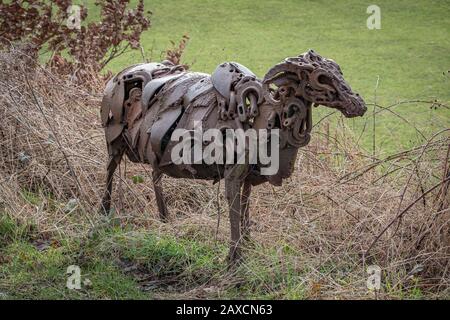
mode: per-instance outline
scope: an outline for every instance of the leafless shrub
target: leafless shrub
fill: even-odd
[[[170,42],[171,43],[171,47],[167,49],[165,53],[166,59],[176,65],[182,65],[187,69],[188,69],[188,65],[182,63],[182,57],[185,51],[185,50],[190,38],[187,34],[184,34],[177,45],[172,39]]]
[[[135,9],[129,9],[129,0],[96,0],[95,5],[100,7],[100,21],[86,23],[88,9],[80,5],[79,28],[67,23],[72,18],[70,8],[73,2],[69,0],[53,0],[49,1],[33,0],[0,2],[0,43],[7,47],[14,42],[28,42],[29,51],[35,55],[44,49],[51,53],[48,63],[50,69],[57,74],[67,76],[79,83],[91,80],[93,73],[97,73],[111,60],[121,55],[129,49],[139,49],[141,33],[150,27],[149,12],[145,12],[143,0],[139,0]]]

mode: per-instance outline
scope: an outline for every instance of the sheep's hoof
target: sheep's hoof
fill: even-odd
[[[228,269],[233,269],[238,266],[241,265],[239,264],[243,261],[243,257],[240,248],[232,246],[230,249],[227,259],[228,267]]]

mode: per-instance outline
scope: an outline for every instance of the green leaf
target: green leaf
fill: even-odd
[[[134,175],[132,178],[133,183],[136,184],[142,183],[144,182],[144,178],[142,176],[138,175]]]

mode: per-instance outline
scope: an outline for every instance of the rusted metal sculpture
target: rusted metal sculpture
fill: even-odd
[[[309,144],[312,125],[312,104],[322,105],[340,110],[347,117],[362,116],[366,110],[365,103],[359,95],[354,93],[344,79],[339,65],[332,60],[324,58],[312,50],[295,57],[290,57],[270,69],[261,82],[249,69],[233,61],[220,64],[212,75],[186,71],[182,66],[174,65],[169,62],[140,64],[125,69],[108,82],[102,103],[101,114],[102,124],[105,128],[109,159],[107,170],[106,189],[100,209],[107,214],[110,210],[113,175],[125,152],[131,161],[150,164],[153,169],[153,184],[160,216],[166,222],[168,214],[160,182],[162,174],[178,178],[207,179],[217,181],[224,178],[231,226],[231,245],[229,258],[232,263],[240,258],[239,242],[249,236],[249,204],[251,187],[266,182],[281,186],[283,179],[291,176],[299,147]],[[194,130],[194,121],[201,121],[203,129],[215,128],[220,129],[280,129],[279,168],[277,174],[264,176],[260,172],[262,165],[237,164],[231,165],[220,164],[208,165],[204,163],[194,164],[174,164],[170,156],[175,143],[170,137],[176,128]]]

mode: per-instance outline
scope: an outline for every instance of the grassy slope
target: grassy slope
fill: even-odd
[[[154,12],[153,27],[143,35],[143,44],[148,56],[154,59],[160,59],[161,53],[170,45],[169,40],[177,40],[185,32],[192,38],[185,53],[185,62],[193,64],[192,70],[212,72],[217,64],[225,60],[234,60],[244,64],[261,76],[273,65],[287,56],[293,56],[312,48],[327,57],[331,57],[340,63],[349,82],[369,103],[374,101],[374,90],[378,75],[380,79],[376,100],[384,106],[401,100],[418,99],[429,99],[450,100],[450,76],[447,72],[450,68],[450,1],[391,1],[381,0],[376,3],[381,7],[382,30],[368,30],[366,26],[368,2],[354,0],[348,1],[260,1],[240,0],[222,1],[200,0],[179,1],[151,0],[145,5]],[[391,151],[420,142],[414,129],[386,111],[377,117],[378,146],[384,150]],[[409,104],[395,109],[399,114],[407,118],[420,129],[428,132],[450,125],[450,115],[448,110],[432,111],[425,105]],[[116,71],[127,65],[141,60],[141,55],[136,50],[112,62],[110,67]],[[358,130],[362,130],[365,120],[360,119],[350,122]],[[365,134],[363,138],[364,145],[369,146],[371,141],[370,134]],[[325,114],[329,110],[316,111],[316,119]],[[366,129],[372,131],[369,123]]]
[[[306,266],[294,263],[297,252],[287,244],[280,243],[277,247],[266,248],[254,243],[246,254],[246,263],[234,271],[227,271],[224,259],[228,250],[223,244],[217,243],[210,236],[195,240],[188,235],[157,234],[143,230],[129,230],[109,225],[104,225],[96,230],[88,240],[80,244],[80,240],[64,237],[52,239],[47,248],[41,250],[35,241],[41,237],[33,229],[33,225],[23,225],[5,216],[0,216],[0,298],[15,299],[175,299],[213,298],[232,299],[312,299],[320,297],[322,284],[318,283],[307,289],[306,277],[308,273],[315,272],[323,276],[335,273],[334,278],[340,285],[352,287],[352,273],[357,273],[363,280],[365,276],[357,265],[348,265],[346,271],[341,274],[337,273],[333,264],[323,264],[319,270],[311,270]],[[386,279],[386,294],[392,298],[415,299],[424,298],[421,289],[414,286],[407,289],[389,287],[388,279]],[[71,265],[78,265],[81,270],[82,290],[70,290],[66,286],[69,275],[64,272]],[[373,298],[368,291],[366,296],[358,294],[358,298]],[[326,298],[344,298],[338,294]],[[84,285],[86,278],[90,281],[90,285]],[[196,237],[202,236],[200,229]]]
[[[0,300],[4,297],[11,299],[120,299],[184,298],[206,297],[213,298],[285,298],[296,299],[304,297],[301,273],[303,269],[297,270],[287,260],[281,273],[274,277],[272,268],[260,256],[267,256],[276,264],[284,253],[271,250],[259,250],[259,256],[254,254],[249,256],[249,263],[235,272],[227,272],[224,260],[227,250],[226,246],[206,237],[201,241],[182,236],[158,235],[142,230],[128,230],[108,225],[98,228],[89,239],[81,245],[78,239],[52,239],[48,248],[40,249],[35,240],[40,237],[33,230],[33,226],[20,224],[4,215],[0,217]],[[93,285],[86,286],[82,284],[82,290],[70,290],[65,287],[69,276],[64,273],[67,267],[74,264],[81,267],[82,281],[89,279]],[[195,293],[196,287],[200,288],[199,293]],[[218,282],[221,287],[214,290]],[[184,293],[193,290],[191,294]]]

